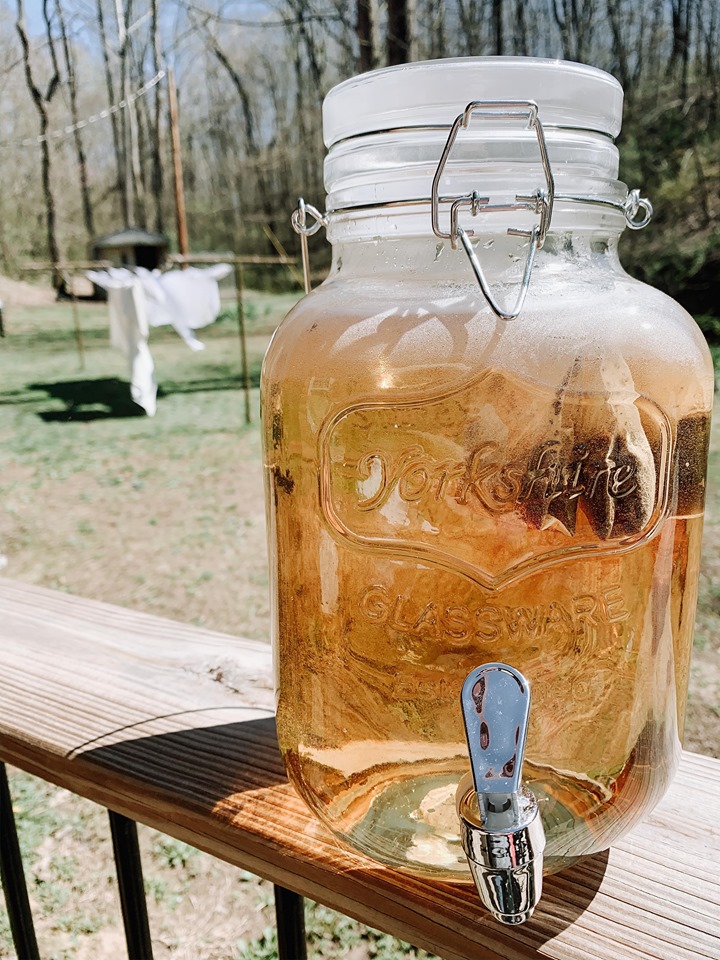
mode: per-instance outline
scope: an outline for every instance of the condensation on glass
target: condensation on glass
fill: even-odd
[[[667,788],[679,761],[696,602],[713,372],[709,352],[692,318],[667,296],[628,277],[618,259],[618,238],[639,206],[617,177],[622,91],[615,79],[595,69],[556,61],[489,58],[416,64],[369,73],[334,88],[325,101],[327,232],[334,251],[329,278],[293,309],[274,337],[265,361],[262,394],[277,689],[277,733],[290,779],[311,808],[343,841],[384,863],[441,878],[468,878],[455,802],[458,785],[469,769],[459,694],[468,672],[487,661],[509,663],[529,680],[533,690],[523,777],[537,798],[546,835],[545,870],[551,872],[613,843],[651,810]],[[524,304],[515,320],[498,317],[479,286],[460,234],[464,233],[498,310],[512,313],[530,254],[535,259]],[[553,182],[548,183],[536,130],[519,104],[536,101]],[[433,188],[451,125],[471,103],[481,104],[463,121]],[[555,194],[542,246],[536,236],[550,186]],[[435,188],[439,229],[433,232],[431,199]]]

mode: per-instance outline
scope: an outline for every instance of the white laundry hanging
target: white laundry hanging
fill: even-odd
[[[122,351],[128,359],[130,371],[131,393],[133,401],[144,409],[149,416],[154,416],[157,404],[157,384],[154,371],[154,363],[147,342],[149,330],[145,295],[140,279],[129,271],[121,268],[111,268],[107,271],[91,271],[87,273],[88,278],[108,292],[108,301],[111,345]]]
[[[130,363],[131,397],[152,417],[156,410],[157,385],[154,373],[154,365],[147,342],[150,327],[171,325],[193,351],[204,350],[204,344],[198,340],[193,331],[209,325],[216,320],[221,306],[218,282],[233,270],[229,264],[218,264],[205,268],[190,268],[163,273],[142,268],[110,268],[105,271],[87,271],[88,278],[108,292],[111,344],[125,353]]]
[[[217,319],[221,305],[218,281],[228,275],[233,268],[227,264],[219,264],[204,268],[189,267],[183,270],[174,270],[166,272],[152,271],[139,267],[135,270],[142,281],[147,300],[148,318],[151,327],[172,325],[191,349],[200,350],[205,347],[195,336],[193,331],[209,325]]]

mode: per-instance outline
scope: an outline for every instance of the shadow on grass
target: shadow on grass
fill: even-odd
[[[59,400],[65,404],[66,410],[38,411],[38,415],[44,422],[66,422],[89,421],[101,419],[137,417],[146,415],[144,409],[135,403],[131,397],[128,383],[115,378],[104,378],[93,380],[83,380],[63,381],[52,383],[36,383],[29,385],[29,389],[37,391],[43,390],[50,398]]]
[[[145,411],[131,399],[129,383],[117,378],[101,378],[27,384],[26,391],[43,391],[49,398],[63,402],[65,410],[39,410],[36,415],[45,422],[86,422],[103,419],[118,419],[145,416]],[[168,381],[158,388],[158,400],[176,394],[230,391],[241,390],[241,381],[237,375],[221,374],[217,377],[180,381]],[[0,395],[0,405],[35,404],[40,402],[36,396],[23,395],[22,390]],[[260,380],[260,365],[251,370],[250,383],[251,388],[258,388]]]

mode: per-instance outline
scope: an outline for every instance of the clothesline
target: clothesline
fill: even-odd
[[[58,140],[100,120],[105,119],[134,103],[162,80],[167,73],[161,69],[157,74],[143,85],[139,90],[115,104],[103,110],[84,119],[49,133],[26,139],[5,142],[2,146],[35,146],[43,142]]]

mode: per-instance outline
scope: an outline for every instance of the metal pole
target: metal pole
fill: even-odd
[[[250,392],[251,386],[247,350],[243,301],[243,267],[236,257],[234,265],[237,308],[238,328],[240,343],[241,361],[245,400],[245,422],[249,425],[252,421],[250,399]]]
[[[109,817],[127,947],[129,960],[153,960],[151,940],[144,888],[136,823],[122,815],[109,810]]]
[[[275,884],[274,889],[277,928],[278,932],[278,954],[279,960],[306,960],[307,954],[304,913],[304,901],[302,897],[295,893]]]
[[[79,365],[81,370],[85,370],[85,356],[83,336],[74,284],[75,275],[73,271],[70,274],[70,289],[74,328],[76,342],[79,358]]]
[[[13,941],[18,957],[24,960],[41,960],[36,939],[21,857],[5,764],[0,762],[0,878],[2,882]]]
[[[177,94],[173,68],[167,70],[169,111],[175,188],[176,215],[179,253],[184,256],[188,256],[189,248],[184,193],[180,132],[179,127]],[[181,264],[182,269],[186,269],[188,264]]]

